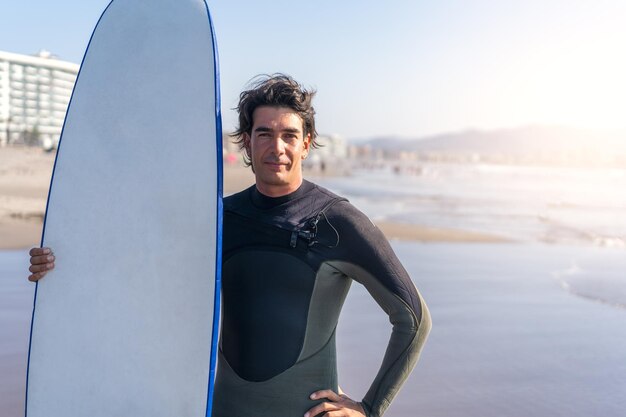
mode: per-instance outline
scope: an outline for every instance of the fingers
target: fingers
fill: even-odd
[[[40,272],[46,272],[54,268],[54,262],[49,262],[51,263],[39,264],[32,265],[29,267],[29,271],[33,273]]]
[[[28,280],[32,282],[36,282],[45,276],[46,272],[40,272],[32,274],[28,277]]]
[[[343,409],[339,405],[332,402],[324,402],[315,406],[305,413],[303,417],[313,417],[319,414],[325,413],[333,411],[337,411]]]
[[[56,256],[52,255],[43,255],[41,256],[35,256],[31,257],[30,261],[31,265],[39,265],[54,262]]]
[[[310,398],[314,400],[317,399],[326,398],[332,401],[336,402],[341,400],[341,397],[336,393],[332,390],[328,389],[327,390],[323,390],[317,391],[312,394],[311,394]]]
[[[335,393],[332,389],[315,391],[310,397],[313,400],[326,398],[330,401],[318,404],[305,413],[304,417],[312,417],[322,413],[324,416],[333,417],[339,417],[356,416],[365,417],[365,410],[361,404],[351,399],[339,389],[340,394]]]
[[[52,253],[51,249],[46,247],[42,247],[44,248],[33,248],[29,251],[29,255],[32,257],[34,256],[47,255]]]
[[[55,264],[54,265],[55,257],[50,248],[32,248],[29,252],[31,257],[29,270],[32,274],[28,277],[29,281],[34,282],[38,281],[46,275],[46,273],[54,268]]]
[[[336,393],[332,390],[328,389],[314,392],[310,395],[310,399],[314,400],[326,398],[332,402],[325,402],[318,404],[305,413],[304,417],[312,417],[324,412],[336,411],[342,409],[342,405],[336,403],[343,399]]]

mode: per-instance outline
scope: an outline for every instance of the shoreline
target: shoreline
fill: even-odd
[[[56,153],[46,153],[37,148],[17,147],[0,148],[0,250],[18,250],[38,246],[40,242],[49,184]],[[407,224],[381,221],[375,223],[389,240],[397,240],[426,242],[504,243],[512,241],[496,235],[457,229],[437,228],[414,224]],[[254,183],[254,176],[250,169],[242,166],[225,164],[223,193],[227,195],[243,190]],[[314,174],[311,179],[316,180]]]
[[[471,243],[475,244],[486,243],[515,243],[515,241],[498,236],[462,230],[435,228],[418,225],[384,222],[374,222],[377,226],[389,240],[412,241],[426,243]],[[36,223],[31,221],[17,220],[12,222],[0,223],[0,235],[2,239],[0,243],[0,250],[27,250],[40,244],[43,223]]]
[[[436,228],[422,225],[381,221],[374,221],[374,223],[383,233],[389,240],[414,241],[425,243],[473,243],[477,244],[482,243],[516,243],[516,241],[511,239],[491,234],[459,229],[443,228]]]

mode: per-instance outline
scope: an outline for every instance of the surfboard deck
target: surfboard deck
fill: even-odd
[[[41,246],[51,246],[57,259],[55,269],[37,284],[33,311],[27,380],[26,411],[27,417],[172,416],[210,416],[218,327],[221,236],[222,156],[218,69],[215,39],[207,6],[204,0],[113,0],[102,14],[87,48],[65,119],[51,183]]]

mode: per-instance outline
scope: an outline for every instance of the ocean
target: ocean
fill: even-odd
[[[574,294],[618,306],[626,306],[626,271],[618,256],[616,262],[605,265],[594,264],[594,254],[600,249],[614,249],[626,257],[626,169],[588,168],[584,169],[472,164],[447,164],[425,163],[418,168],[398,175],[389,165],[376,169],[356,171],[350,176],[323,179],[320,184],[346,197],[374,220],[465,230],[494,234],[522,244],[545,243],[547,250],[553,246],[570,246],[582,248],[580,254],[561,270],[553,272],[562,287]]]
[[[354,171],[350,176],[323,179],[322,184],[343,195],[347,195],[351,201],[374,219],[487,232],[521,241],[536,241],[559,244],[579,244],[609,247],[626,247],[626,169],[589,168],[585,169],[476,164],[424,163],[417,168],[396,174],[390,165],[375,169]]]
[[[626,406],[626,224],[626,176],[619,170],[582,171],[563,169],[484,166],[458,166],[430,164],[410,174],[397,175],[390,168],[364,172],[353,176],[321,179],[320,184],[346,196],[373,219],[488,232],[512,239],[515,243],[488,244],[392,242],[392,246],[426,300],[433,318],[433,328],[418,365],[387,412],[388,417],[439,416],[514,417],[518,416],[563,417],[588,416],[623,417]],[[26,280],[28,260],[27,251],[1,251],[0,256],[0,409],[3,417],[22,417],[28,338],[34,286]],[[360,284],[353,284],[338,327],[339,383],[346,392],[358,400],[365,394],[380,365],[391,329],[387,317]]]

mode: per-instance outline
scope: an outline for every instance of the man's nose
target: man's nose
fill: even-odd
[[[283,139],[280,135],[278,135],[273,138],[272,143],[272,147],[274,151],[278,154],[280,154],[284,153],[285,145],[285,143]]]

